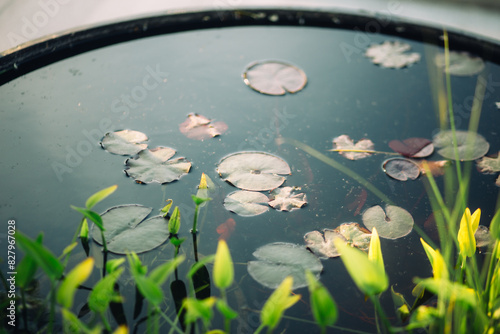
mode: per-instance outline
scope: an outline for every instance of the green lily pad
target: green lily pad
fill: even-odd
[[[224,207],[229,211],[231,211],[241,216],[255,216],[263,213],[269,210],[267,204],[269,200],[267,196],[261,193],[252,191],[237,191],[233,192],[226,197],[224,201]]]
[[[384,162],[382,167],[384,172],[389,176],[393,178],[401,181],[405,181],[409,179],[413,180],[417,179],[420,174],[420,169],[418,165],[412,161],[408,159],[400,158],[393,158],[385,161]]]
[[[142,253],[153,249],[159,246],[167,240],[169,236],[168,227],[168,221],[161,216],[155,216],[148,219],[144,220],[150,213],[152,209],[141,205],[131,204],[112,207],[106,211],[101,215],[105,229],[104,234],[109,251],[118,254],[125,254],[128,252]],[[94,240],[98,243],[102,245],[102,240],[100,230],[95,226],[93,226],[92,235]]]
[[[368,251],[371,238],[371,233],[367,230],[361,227],[356,223],[345,223],[334,229],[324,229],[322,234],[318,231],[312,231],[305,234],[304,239],[307,247],[315,254],[321,258],[331,258],[341,256],[334,244],[334,240],[339,239],[352,246],[352,247],[356,247],[364,251]]]
[[[373,63],[388,68],[397,68],[397,69],[409,66],[420,60],[421,56],[417,53],[405,53],[412,48],[409,44],[398,42],[385,41],[384,43],[372,45],[366,50],[365,55],[366,57],[371,58]]]
[[[258,282],[264,286],[273,289],[277,288],[284,278],[290,275],[293,276],[293,290],[308,285],[305,275],[305,271],[310,270],[318,279],[323,267],[321,261],[304,247],[295,244],[276,242],[258,248],[253,254],[258,260],[256,261],[249,261],[247,269],[250,275]]]
[[[125,163],[127,167],[125,171],[127,175],[135,179],[139,183],[146,183],[157,182],[162,184],[177,180],[182,176],[189,172],[191,167],[191,163],[183,157],[169,160],[176,152],[174,149],[167,147],[160,147],[150,150],[144,150],[139,153],[137,158],[127,159]]]
[[[362,219],[365,226],[371,231],[375,226],[380,237],[390,239],[397,239],[406,236],[412,231],[414,222],[413,218],[410,213],[403,208],[391,205],[387,205],[384,213],[384,209],[377,205],[366,210],[363,214]]]
[[[370,152],[354,152],[357,151],[373,151],[374,147],[374,143],[369,139],[361,139],[356,143],[347,135],[341,135],[333,139],[333,147],[332,151],[337,151],[346,158],[352,160],[356,160],[368,157],[373,153]]]
[[[481,72],[485,67],[484,61],[479,57],[473,56],[466,52],[449,51],[449,72],[451,75],[462,76],[470,76],[475,75]],[[436,65],[444,71],[445,71],[445,57],[444,53],[436,54],[435,61]]]
[[[277,188],[272,191],[270,197],[268,205],[279,211],[290,211],[301,208],[307,204],[307,196],[303,193],[296,193],[302,189],[299,187],[285,187],[281,188]]]
[[[291,93],[295,93],[303,89],[307,82],[307,76],[300,68],[284,62],[278,61],[263,61],[250,64],[243,74],[243,78],[246,85],[261,93],[271,95],[283,95],[287,92]]]
[[[127,130],[106,133],[100,144],[105,150],[111,153],[121,155],[134,155],[143,150],[147,148],[147,144],[141,143],[148,140],[148,137],[144,133],[137,131],[125,129]]]
[[[229,182],[236,187],[244,190],[257,191],[264,191],[274,189],[278,187],[285,181],[285,177],[280,175],[289,175],[291,172],[289,165],[282,159],[274,155],[263,152],[238,152],[223,158],[218,165],[217,170],[222,179]]]
[[[490,146],[484,137],[474,132],[466,131],[456,131],[456,135],[458,155],[459,160],[464,161],[475,160],[485,155],[488,151]],[[446,131],[441,131],[434,136],[433,141],[435,147],[439,148],[438,153],[442,156],[449,159],[454,160],[455,156],[453,141],[453,134],[451,130],[444,130]]]

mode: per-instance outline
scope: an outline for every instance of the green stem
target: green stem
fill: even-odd
[[[254,333],[255,334],[259,334],[265,326],[264,324],[260,324],[260,325],[256,330]]]
[[[227,318],[224,314],[225,333],[230,333],[230,323],[231,319]],[[221,297],[225,304],[228,305],[227,301],[227,297],[225,289],[220,288],[221,296]]]
[[[110,325],[103,311],[101,314],[100,312],[100,316],[101,320],[105,327],[108,332],[111,332],[112,330]]]
[[[388,204],[393,204],[393,202],[382,192],[365,179],[360,175],[355,172],[323,154],[309,146],[297,140],[290,138],[281,137],[276,139],[278,144],[285,143],[292,145],[302,150],[317,159],[334,168],[350,177],[355,180],[360,184],[370,191],[376,196]]]
[[[200,205],[196,204],[195,209],[193,223],[193,227],[191,233],[196,234],[197,232],[197,222],[198,218],[199,206]]]
[[[55,319],[55,290],[54,283],[51,279],[50,301],[50,311],[48,329],[48,333],[53,333],[53,327]]]
[[[380,303],[379,298],[378,296],[370,296],[370,300],[371,300],[375,307],[376,312],[381,319],[385,329],[390,333],[394,333],[386,315]],[[377,326],[378,328],[378,323]]]

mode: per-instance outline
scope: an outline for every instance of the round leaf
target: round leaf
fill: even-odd
[[[122,155],[134,155],[143,150],[147,148],[147,144],[141,144],[141,142],[147,141],[148,137],[143,133],[138,131],[130,130],[126,129],[121,131],[111,132],[106,133],[101,142],[101,146],[107,151],[111,153]]]
[[[184,158],[168,159],[174,155],[176,151],[174,149],[166,147],[160,147],[150,150],[144,150],[139,153],[137,158],[126,160],[126,165],[127,167],[125,171],[127,175],[133,178],[140,183],[146,183],[157,182],[161,184],[171,182],[178,179],[185,174],[188,173],[191,167],[191,163]]]
[[[290,211],[301,208],[307,204],[307,196],[303,193],[296,193],[296,191],[300,190],[300,187],[285,187],[281,188],[277,188],[272,191],[270,197],[269,206],[270,206],[279,211]]]
[[[278,61],[264,61],[262,62],[256,62],[249,65],[243,74],[244,81],[248,86],[257,91],[264,94],[275,95],[283,95],[287,92],[291,93],[295,93],[303,89],[307,82],[306,74],[299,68],[284,62]]]
[[[114,253],[121,254],[125,254],[132,251],[138,253],[148,251],[157,247],[166,241],[169,235],[167,220],[161,216],[156,216],[143,221],[148,216],[152,209],[141,205],[132,204],[128,205],[116,206],[109,209],[101,215],[104,225],[106,229],[104,233],[108,250]],[[93,238],[97,243],[102,244],[102,240],[100,232],[95,228],[93,228]]]
[[[416,62],[420,60],[421,56],[417,53],[404,53],[411,49],[410,45],[405,43],[385,41],[384,43],[370,46],[365,52],[365,56],[371,58],[373,63],[387,68],[402,68],[411,65]]]
[[[472,56],[468,52],[463,52],[449,51],[449,72],[451,75],[462,76],[471,76],[480,73],[484,69],[485,65],[482,59],[478,57]],[[436,55],[435,60],[436,65],[441,68],[445,71],[445,57],[444,53]]]
[[[255,216],[266,212],[270,208],[266,205],[269,200],[267,196],[261,193],[252,191],[237,191],[233,192],[226,197],[224,201],[224,205],[226,209],[235,213],[241,216]]]
[[[485,155],[489,149],[489,144],[484,137],[474,132],[464,131],[456,131],[457,148],[459,160],[464,161],[475,160]],[[441,131],[434,136],[433,141],[435,147],[439,148],[438,153],[442,156],[449,159],[454,160],[455,156],[453,140],[453,133],[450,129],[449,130]]]
[[[307,286],[307,282],[305,274],[305,270],[309,270],[314,274],[317,280],[323,268],[321,261],[304,247],[289,243],[282,243],[278,242],[265,245],[257,249],[253,254],[259,261],[248,261],[248,272],[256,281],[265,286],[272,289],[276,289],[287,276],[293,276],[293,289]]]
[[[364,225],[371,231],[375,226],[380,237],[391,239],[397,239],[405,236],[409,234],[413,228],[414,220],[410,213],[402,208],[395,206],[387,205],[385,211],[378,205],[367,209],[363,214],[362,218]]]
[[[254,191],[260,191],[271,190],[280,186],[285,181],[285,177],[280,175],[291,174],[290,167],[283,159],[271,154],[263,152],[238,152],[225,157],[221,160],[216,170],[222,178],[240,189]]]
[[[407,157],[412,157],[421,158],[429,156],[433,153],[434,147],[431,141],[427,139],[423,138],[409,138],[402,141],[397,140],[393,140],[388,143],[389,147],[395,151]]]
[[[418,177],[420,173],[420,169],[418,165],[410,160],[402,158],[395,158],[384,161],[383,165],[383,169],[385,173],[389,176],[393,178],[401,181],[405,181],[409,179],[414,180]]]
[[[339,238],[344,241],[347,242],[345,238],[340,234],[330,229],[323,229],[324,234],[318,231],[312,231],[305,234],[304,238],[306,245],[312,252],[318,256],[323,259],[337,257],[341,255],[334,244],[334,239]]]

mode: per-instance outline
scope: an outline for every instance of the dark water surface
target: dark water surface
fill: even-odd
[[[16,219],[16,228],[33,237],[43,230],[45,243],[57,255],[69,244],[81,217],[69,205],[82,205],[89,195],[107,186],[118,184],[118,190],[95,209],[100,212],[114,205],[136,203],[152,207],[155,214],[170,197],[181,207],[183,216],[180,236],[188,238],[180,250],[187,254],[187,262],[180,266],[179,277],[183,277],[194,260],[190,235],[193,205],[190,196],[194,194],[202,172],[206,173],[218,186],[214,199],[202,213],[198,249],[202,255],[214,254],[217,243],[217,226],[232,217],[237,227],[228,242],[236,269],[234,288],[229,292],[229,305],[242,310],[240,321],[233,321],[233,332],[250,333],[259,325],[258,314],[247,309],[261,309],[271,290],[261,286],[247,274],[246,265],[255,249],[270,242],[289,242],[303,244],[303,234],[316,229],[333,228],[345,222],[363,222],[347,206],[361,190],[359,183],[289,144],[276,145],[275,139],[280,135],[301,141],[357,172],[386,194],[395,204],[408,210],[422,229],[432,211],[421,178],[415,181],[401,182],[390,179],[381,170],[385,155],[375,155],[359,161],[350,161],[329,150],[335,137],[345,133],[356,141],[366,137],[373,141],[377,150],[390,151],[387,144],[390,140],[417,137],[431,138],[439,128],[433,80],[440,74],[433,64],[433,54],[442,51],[440,47],[383,35],[367,35],[371,44],[395,39],[408,43],[422,56],[421,61],[407,69],[397,70],[385,69],[371,63],[355,45],[356,32],[321,28],[297,27],[244,27],[185,32],[127,42],[84,53],[37,70],[0,87],[0,143],[2,155],[0,162],[0,222]],[[308,194],[309,206],[290,213],[271,211],[259,216],[244,218],[226,211],[221,204],[225,196],[236,189],[220,180],[215,170],[217,162],[226,155],[241,150],[265,151],[281,156],[293,169],[285,185],[300,186]],[[179,181],[164,185],[139,185],[123,173],[125,157],[109,154],[97,144],[106,131],[137,129],[149,136],[149,147],[170,146],[193,163],[192,171]],[[373,309],[349,278],[340,259],[323,260],[324,270],[320,279],[332,293],[340,309],[338,326],[370,332],[375,330]],[[431,271],[415,230],[399,240],[382,240],[384,258],[391,284],[412,303],[413,277],[429,277]],[[298,66],[308,75],[307,87],[296,94],[276,97],[259,94],[243,84],[241,74],[248,63],[265,59],[285,60]],[[478,132],[491,143],[490,154],[499,151],[498,128],[500,113],[493,102],[500,101],[500,67],[488,62],[483,76],[489,79]],[[495,176],[481,174],[473,167],[469,207],[483,209],[482,224],[488,224],[493,214],[498,191],[494,184]],[[192,111],[228,124],[229,130],[220,137],[203,141],[188,139],[177,128]],[[452,77],[453,100],[456,105],[458,129],[467,129],[471,101],[478,77]],[[152,266],[173,256],[172,246],[165,245],[141,256],[145,264]],[[134,292],[130,277],[126,273],[121,280],[127,318],[132,324]],[[307,288],[297,290],[304,298],[285,314],[302,319],[311,320]],[[309,323],[284,319],[278,332],[301,333],[312,330]],[[390,295],[386,293],[381,297],[388,315],[396,322]],[[86,301],[87,292],[81,291],[74,308],[75,314]],[[364,209],[382,202],[369,192]],[[339,45],[349,45],[360,51],[347,55]],[[78,249],[69,267],[83,259],[83,253]],[[168,298],[165,307],[173,319],[174,305]],[[100,278],[96,269],[87,284],[91,285]],[[223,327],[218,317],[213,328]],[[220,293],[212,285],[213,295]],[[441,159],[435,152],[431,159]],[[170,297],[167,285],[164,294]]]

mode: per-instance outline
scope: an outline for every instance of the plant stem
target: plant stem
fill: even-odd
[[[256,330],[254,333],[255,334],[259,334],[265,326],[264,324],[260,324],[260,325]]]
[[[195,209],[193,223],[193,227],[191,231],[191,233],[196,234],[197,232],[197,222],[198,218],[199,206],[200,205],[196,204]]]
[[[51,279],[50,299],[50,311],[48,329],[48,333],[53,333],[53,327],[55,319],[55,290],[54,283]]]
[[[231,319],[227,318],[224,314],[225,333],[230,333],[230,323]],[[225,304],[227,305],[227,297],[225,289],[220,288],[221,296],[221,297]]]
[[[371,300],[375,307],[375,309],[381,319],[385,329],[390,333],[394,333],[392,329],[391,325],[387,319],[388,319],[381,305],[379,300],[379,296],[370,296],[370,300]],[[384,333],[386,332],[384,329]],[[378,323],[377,326],[378,328]]]

